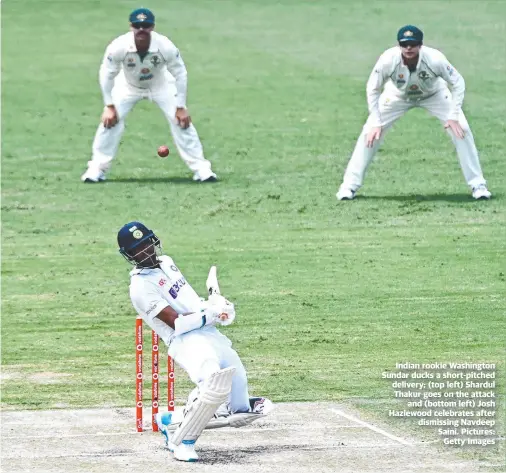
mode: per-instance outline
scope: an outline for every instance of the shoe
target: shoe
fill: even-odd
[[[171,443],[168,444],[169,449],[173,454],[175,459],[180,461],[191,462],[197,462],[199,458],[195,450],[195,440],[183,440],[181,444],[177,446]]]
[[[89,168],[81,177],[81,181],[85,183],[96,183],[105,181],[106,179],[105,173],[101,171],[95,172],[97,171],[91,171]]]
[[[218,178],[215,176],[211,176],[206,179],[200,181],[200,182],[205,183],[211,183],[218,182]]]
[[[269,413],[274,409],[274,405],[272,401],[266,398],[262,397],[250,397],[249,401],[251,410],[252,413],[259,414],[267,415]]]
[[[477,200],[483,199],[487,200],[491,198],[492,194],[491,193],[484,184],[482,184],[478,186],[474,188],[473,187],[472,194],[473,198]]]
[[[172,412],[166,412],[164,413],[157,413],[155,416],[155,420],[158,427],[159,431],[163,436],[165,441],[165,445],[168,446],[169,444],[169,432],[167,426],[171,424],[172,420]]]
[[[356,192],[356,191],[352,190],[341,185],[337,193],[336,194],[337,199],[341,201],[342,200],[353,200],[355,196]]]
[[[210,171],[205,171],[202,175],[198,172],[195,173],[193,177],[193,181],[200,182],[205,182],[210,183],[219,181],[216,175],[216,174],[209,170]]]

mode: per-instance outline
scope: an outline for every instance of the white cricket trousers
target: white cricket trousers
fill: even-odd
[[[120,79],[116,82],[112,92],[112,97],[118,116],[118,122],[113,128],[105,128],[101,123],[96,132],[92,147],[92,160],[88,163],[88,167],[105,172],[109,169],[112,161],[117,153],[120,140],[125,128],[125,118],[137,102],[147,99],[157,104],[164,114],[169,124],[174,142],[182,159],[190,169],[202,180],[206,179],[212,175],[211,163],[204,158],[203,149],[199,137],[195,128],[192,123],[187,129],[180,128],[175,117],[176,108],[174,99],[176,91],[175,86],[169,82],[165,82],[161,86],[151,89],[141,89],[133,88]]]
[[[342,187],[355,191],[362,186],[366,171],[382,142],[386,133],[398,119],[411,109],[417,107],[425,108],[429,113],[437,118],[444,124],[449,118],[452,99],[450,89],[443,89],[430,97],[416,101],[411,101],[400,98],[386,91],[382,93],[379,99],[379,108],[382,131],[380,140],[375,141],[372,148],[366,148],[366,136],[373,127],[371,115],[368,119],[356,144],[354,151],[345,171]],[[478,154],[470,127],[462,110],[460,110],[458,120],[465,134],[463,139],[457,138],[450,129],[446,129],[455,146],[462,171],[467,184],[472,188],[486,183],[482,173]]]
[[[217,330],[194,330],[176,337],[170,344],[168,353],[174,359],[176,363],[184,369],[192,381],[199,387],[214,373],[225,368],[232,367],[236,368],[232,383],[231,393],[229,399],[231,412],[249,412],[250,408],[247,375],[244,367],[237,353],[232,347],[232,342],[224,335]]]

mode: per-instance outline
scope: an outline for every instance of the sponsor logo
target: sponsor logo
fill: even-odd
[[[137,402],[137,406],[138,408],[142,408],[143,406],[143,405],[142,401],[138,401],[140,402]]]
[[[422,80],[424,80],[424,81],[430,78],[430,75],[425,71],[423,70],[418,73],[418,77]]]
[[[153,55],[150,60],[151,64],[156,67],[161,63],[160,59],[157,55]]]
[[[127,67],[134,67],[136,66],[134,58],[128,58],[127,61]]]
[[[108,55],[107,58],[108,61],[111,62],[113,61],[113,59],[111,55]]]
[[[150,80],[154,77],[153,74],[149,74],[145,75],[142,75],[139,77],[139,81],[143,81]]]
[[[148,315],[152,312],[157,308],[157,304],[156,302],[152,304],[148,309],[146,313],[146,315]]]
[[[399,85],[401,85],[406,83],[406,81],[407,80],[399,79],[395,82]]]
[[[169,292],[173,299],[176,299],[180,290],[186,283],[185,277],[181,277],[180,279],[175,282],[169,290]]]
[[[171,270],[173,270],[175,272],[179,272],[178,268],[174,265],[172,265],[170,266]]]
[[[448,73],[450,76],[453,75],[454,71],[454,68],[452,66],[448,65],[447,68]]]
[[[153,401],[152,406],[153,404],[153,408],[157,409],[159,406],[159,405],[158,401]]]
[[[160,279],[158,284],[160,285],[158,286],[162,286],[161,287],[165,285],[167,282],[166,280],[162,278],[163,279]]]

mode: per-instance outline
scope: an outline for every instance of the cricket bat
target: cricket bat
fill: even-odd
[[[215,266],[211,266],[208,275],[206,282],[206,286],[208,291],[208,295],[211,296],[216,294],[219,295],[221,294],[217,278],[217,267]]]
[[[217,278],[217,266],[211,266],[206,281],[206,285],[208,292],[210,301],[213,296],[219,296],[221,294]],[[233,321],[233,319],[228,322],[229,317],[227,313],[221,313],[220,317],[222,325],[227,325]]]

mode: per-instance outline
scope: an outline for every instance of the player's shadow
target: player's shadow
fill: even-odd
[[[403,202],[422,202],[441,201],[452,202],[471,203],[476,202],[470,194],[458,193],[460,194],[432,194],[422,195],[418,194],[404,195],[358,195],[356,200],[379,200]]]
[[[182,184],[195,185],[199,184],[190,178],[178,176],[171,176],[167,177],[124,177],[126,178],[119,177],[115,178],[111,178],[106,181],[106,184],[123,183],[139,183],[154,184],[158,183],[171,184]]]

